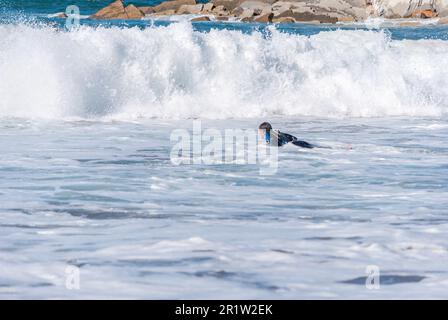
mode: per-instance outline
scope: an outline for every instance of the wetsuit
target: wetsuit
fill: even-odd
[[[286,144],[291,142],[293,144],[300,147],[305,148],[311,149],[315,147],[315,146],[305,141],[298,140],[295,136],[285,133],[281,132],[277,130],[272,130],[271,144],[273,145],[282,146]]]

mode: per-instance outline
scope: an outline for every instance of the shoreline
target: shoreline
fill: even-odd
[[[237,22],[268,23],[292,23],[342,25],[348,25],[368,22],[373,19],[382,19],[381,24],[386,24],[390,22],[399,26],[414,27],[433,25],[443,25],[448,24],[448,7],[438,3],[412,0],[378,0],[384,5],[378,8],[372,4],[371,0],[318,0],[307,2],[301,1],[249,0],[213,0],[207,3],[199,3],[195,0],[173,0],[165,1],[155,6],[136,6],[131,3],[127,4],[122,0],[116,0],[87,18],[97,20],[141,20],[154,18],[159,19],[184,16],[192,22]],[[398,4],[402,5],[403,1],[410,4],[405,10],[400,6],[394,7],[391,3]],[[56,16],[62,18],[68,17],[63,12]]]

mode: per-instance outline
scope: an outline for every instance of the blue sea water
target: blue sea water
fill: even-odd
[[[79,28],[67,31],[64,20],[53,17],[73,3],[79,6],[82,14],[89,15],[105,5],[106,1],[2,1],[0,20],[0,298],[160,298],[262,298],[273,299],[290,298],[447,298],[448,286],[448,174],[448,56],[447,27],[432,25],[411,28],[380,20],[356,25],[269,25],[228,22],[191,23],[177,16],[169,20],[119,21],[93,21],[84,17]],[[268,120],[277,128],[327,148],[308,150],[287,146],[278,150],[278,170],[272,175],[260,175],[260,164],[229,163],[225,164],[175,164],[171,160],[174,143],[169,137],[178,129],[193,130],[193,119],[201,121],[202,128],[225,134],[225,129],[255,129],[260,122]],[[380,288],[371,290],[366,284],[372,266],[380,270]],[[66,284],[74,268],[79,271],[79,290]]]

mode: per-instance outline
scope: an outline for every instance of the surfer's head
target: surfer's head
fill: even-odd
[[[260,142],[264,142],[263,141],[267,144],[270,144],[270,136],[272,128],[271,124],[267,122],[263,122],[259,127],[258,129],[260,140]]]

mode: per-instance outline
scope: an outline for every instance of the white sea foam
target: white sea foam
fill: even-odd
[[[256,117],[270,115],[305,115],[329,117],[368,117],[401,115],[412,116],[439,116],[448,113],[448,42],[441,40],[391,40],[385,32],[345,30],[323,32],[309,37],[282,33],[273,28],[268,38],[257,32],[245,34],[238,31],[216,30],[206,33],[194,31],[189,23],[183,22],[163,27],[155,27],[142,30],[138,28],[97,28],[85,27],[73,32],[62,32],[46,27],[34,27],[26,25],[0,25],[0,117],[51,118],[67,118],[71,117],[129,119],[140,117],[179,119],[196,117],[213,118]]]

